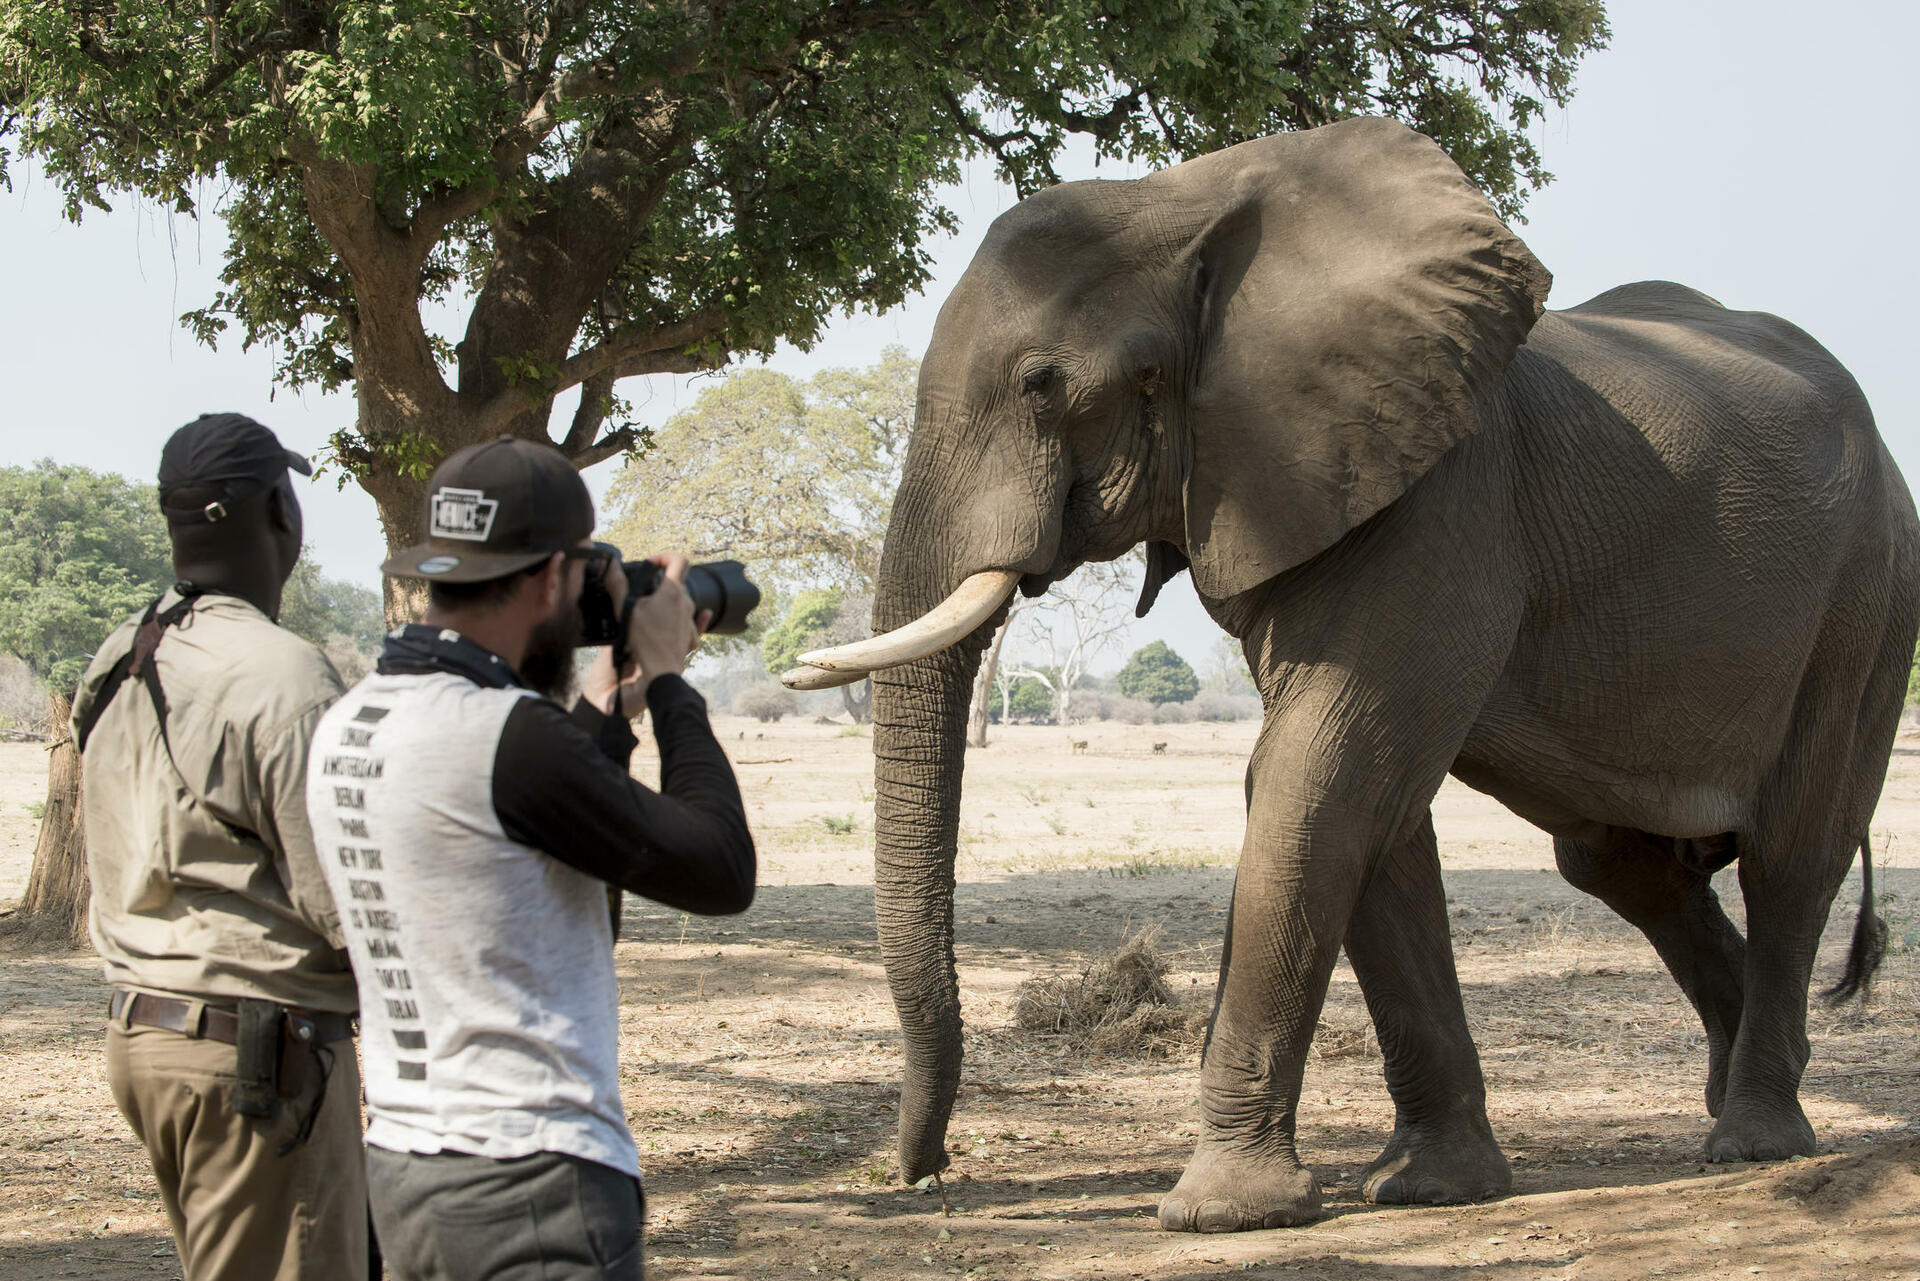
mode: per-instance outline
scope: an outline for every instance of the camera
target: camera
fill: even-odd
[[[732,559],[690,565],[683,584],[697,611],[710,610],[713,616],[705,630],[709,634],[732,635],[746,631],[750,614],[762,597],[757,586],[747,578],[744,565]],[[583,626],[581,644],[592,647],[622,642],[621,621],[600,573],[590,569],[579,603]],[[652,593],[665,575],[663,568],[649,561],[627,564],[611,544],[595,543],[595,549],[608,556],[627,579],[629,601]]]

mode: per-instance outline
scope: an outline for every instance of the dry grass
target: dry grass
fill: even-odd
[[[1110,1055],[1162,1057],[1191,1050],[1202,1037],[1210,1012],[1198,1002],[1177,999],[1165,980],[1173,965],[1158,947],[1161,931],[1157,925],[1129,933],[1109,957],[1093,964],[1076,976],[1037,977],[1023,981],[1015,991],[1012,1014],[1016,1026],[1028,1031],[1065,1036],[1071,1047]]]

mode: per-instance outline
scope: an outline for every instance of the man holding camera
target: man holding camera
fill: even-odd
[[[314,1278],[351,1281],[367,1276],[367,1217],[360,1135],[359,1082],[351,1037],[356,994],[333,901],[317,860],[305,802],[309,740],[324,710],[343,691],[338,675],[316,647],[277,626],[283,589],[301,553],[303,522],[288,470],[310,471],[261,424],[240,414],[205,415],[175,432],[161,452],[158,492],[172,546],[176,585],[102,643],[74,698],[73,737],[82,753],[92,939],[112,985],[106,1055],[115,1102],[147,1149],[188,1281]]]
[[[737,784],[707,721],[703,700],[679,675],[704,623],[684,590],[685,559],[654,557],[664,573],[655,590],[630,601],[627,575],[609,548],[589,542],[595,515],[584,482],[555,449],[506,437],[458,451],[428,481],[428,540],[387,562],[387,575],[425,578],[432,601],[424,621],[391,632],[377,667],[321,720],[311,756],[308,802],[325,871],[341,910],[360,988],[368,1117],[367,1171],[376,1225],[389,1271],[400,1281],[476,1281],[485,1277],[639,1278],[643,1194],[617,1081],[618,1007],[607,886],[705,915],[744,911],[753,898],[756,862]],[[563,710],[585,626],[582,602],[625,628],[593,661],[571,713]],[[658,794],[630,779],[631,718],[645,704],[659,744],[663,783]]]

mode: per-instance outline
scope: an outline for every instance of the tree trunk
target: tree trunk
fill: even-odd
[[[68,731],[70,700],[57,692],[50,699],[47,726],[49,742],[49,785],[28,883],[20,908],[20,916],[57,933],[71,945],[80,946],[88,941],[88,911],[90,890],[81,809],[81,758]]]
[[[871,712],[873,689],[871,678],[867,680],[840,687],[844,706],[855,724],[867,723],[871,718]]]
[[[1011,611],[995,634],[974,681],[969,710],[968,745],[975,747],[986,747],[992,697],[1000,653],[1012,625],[1014,615]]]

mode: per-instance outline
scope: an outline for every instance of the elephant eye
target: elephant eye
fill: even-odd
[[[1052,366],[1043,366],[1029,371],[1022,377],[1022,389],[1024,394],[1031,396],[1044,394],[1052,387],[1058,371]]]

